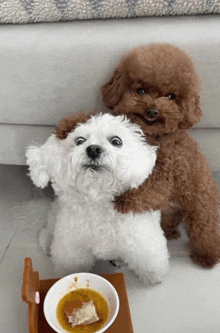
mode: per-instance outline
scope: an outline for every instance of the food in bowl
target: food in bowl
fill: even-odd
[[[85,332],[92,333],[96,332],[104,325],[108,318],[109,312],[108,304],[104,297],[100,293],[95,290],[88,288],[80,288],[73,291],[71,291],[62,297],[57,306],[57,311],[56,313],[58,321],[62,327],[68,332],[81,333]]]
[[[79,325],[84,325],[91,324],[98,321],[100,319],[97,313],[96,308],[93,302],[93,300],[91,300],[87,302],[77,301],[67,301],[65,305],[64,312],[67,318],[68,322],[69,323],[70,323],[72,327]]]

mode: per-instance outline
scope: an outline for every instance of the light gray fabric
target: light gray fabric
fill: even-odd
[[[25,152],[27,147],[32,143],[43,144],[46,140],[52,133],[54,131],[54,127],[40,126],[16,125],[0,124],[0,163],[5,164],[25,165],[26,163]]]
[[[186,51],[194,61],[202,84],[201,99],[204,116],[198,126],[199,130],[194,134],[206,155],[214,171],[220,171],[220,89],[220,21],[218,16],[209,15],[183,17],[143,18],[116,20],[79,21],[50,24],[12,25],[2,25],[0,29],[0,140],[0,163],[17,164],[25,164],[25,148],[32,141],[43,143],[49,135],[54,125],[64,116],[82,110],[89,111],[96,107],[99,111],[103,109],[100,94],[100,86],[106,82],[117,63],[123,54],[134,47],[144,44],[157,43],[171,43],[177,45]]]
[[[202,83],[201,99],[204,116],[199,125],[201,127],[220,127],[220,96],[219,92],[220,76],[220,21],[219,16],[208,16],[184,17],[114,20],[80,21],[51,24],[22,25],[18,26],[10,25],[3,25],[0,30],[0,70],[1,74],[0,87],[0,123],[43,125],[55,125],[63,115],[83,110],[91,110],[95,108],[100,108],[100,88],[109,78],[111,73],[123,54],[134,47],[144,44],[157,43],[171,43],[177,45],[186,51],[192,58],[195,64]]]
[[[188,1],[178,0],[117,0],[111,0],[0,0],[0,23],[22,23],[45,22],[50,22],[70,20],[117,18],[139,17],[148,16],[181,15],[203,14],[220,13],[220,0],[192,0]]]

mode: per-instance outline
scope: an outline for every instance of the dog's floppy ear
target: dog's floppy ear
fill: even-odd
[[[68,134],[73,131],[78,124],[85,122],[97,113],[94,111],[89,114],[84,113],[80,112],[80,113],[65,117],[62,119],[55,129],[55,133],[50,136],[46,142],[43,146],[33,145],[29,146],[26,151],[27,163],[29,167],[29,174],[31,178],[35,185],[42,188],[46,187],[49,181],[57,175],[57,170],[59,169],[60,161],[62,161],[62,154],[63,140],[67,138]]]
[[[29,167],[29,175],[35,185],[42,188],[46,187],[50,179],[50,177],[46,169],[45,163],[44,162],[44,158],[43,154],[42,147],[36,145],[32,145],[27,148],[26,153],[27,160],[27,164]]]
[[[96,114],[96,112],[95,110],[90,113],[89,114],[81,112],[77,114],[74,114],[70,116],[63,117],[56,127],[55,130],[55,134],[58,139],[65,139],[68,135],[68,134],[74,130],[78,123],[83,123],[90,119],[90,118]]]
[[[189,99],[184,105],[185,114],[184,119],[179,126],[180,129],[187,129],[191,128],[201,119],[202,115],[202,111],[200,107],[200,99],[199,95],[189,98]]]
[[[130,78],[125,73],[121,73],[118,69],[115,69],[110,79],[106,84],[101,87],[102,98],[105,106],[110,109],[112,109],[119,103],[122,98],[124,94],[128,89],[130,81]]]

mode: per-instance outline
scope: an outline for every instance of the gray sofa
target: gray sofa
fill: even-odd
[[[144,10],[138,12],[137,6],[129,11],[119,11],[117,16],[122,18],[77,20],[48,23],[43,22],[30,24],[34,21],[54,20],[54,16],[50,14],[44,18],[32,7],[32,15],[26,6],[18,19],[16,15],[12,16],[17,24],[2,24],[14,22],[4,15],[4,0],[2,6],[0,32],[0,71],[1,75],[0,86],[0,163],[9,164],[25,164],[25,147],[32,141],[43,143],[61,117],[80,110],[103,109],[100,94],[100,87],[108,79],[111,72],[123,54],[132,48],[142,44],[159,43],[171,43],[177,45],[186,51],[192,58],[195,64],[202,83],[201,98],[204,115],[201,121],[191,133],[199,143],[211,165],[213,171],[220,171],[220,152],[219,148],[220,134],[220,26],[219,14],[175,16],[128,17],[146,15]],[[59,7],[57,20],[68,19],[63,10]],[[167,8],[162,6],[166,1],[158,1],[161,5],[159,9],[161,16]],[[21,1],[15,1],[18,12]],[[152,16],[156,13],[145,6]],[[122,0],[120,4],[121,10],[125,4]],[[93,19],[98,11],[93,9]],[[28,24],[18,24],[21,19]],[[196,10],[205,10],[200,6]],[[214,7],[213,12],[217,11],[218,7]],[[178,14],[179,9],[174,7]]]

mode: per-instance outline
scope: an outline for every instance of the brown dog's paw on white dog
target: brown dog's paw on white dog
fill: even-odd
[[[186,131],[197,123],[203,115],[200,106],[200,84],[191,59],[187,54],[175,46],[165,44],[163,45],[153,45],[136,48],[123,57],[107,83],[101,88],[104,103],[107,108],[111,109],[114,114],[125,114],[134,122],[140,125],[149,143],[159,146],[157,161],[152,175],[137,189],[125,192],[122,197],[118,197],[115,204],[116,209],[126,213],[131,210],[141,212],[150,209],[164,209],[171,201],[173,209],[165,212],[162,221],[162,226],[167,237],[178,237],[177,226],[183,220],[189,239],[190,256],[194,262],[203,267],[212,267],[220,260],[220,239],[218,210],[219,206],[219,194],[217,186],[213,179],[211,171],[204,157],[196,143]]]

